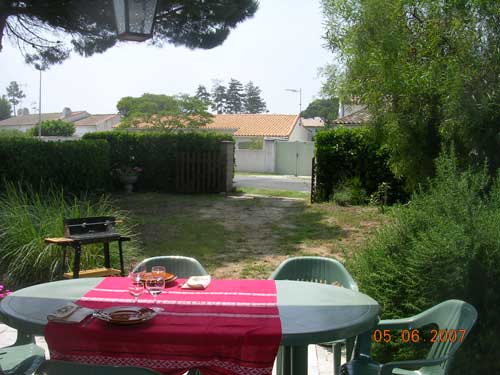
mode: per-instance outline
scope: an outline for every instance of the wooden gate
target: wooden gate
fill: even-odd
[[[209,193],[226,192],[227,169],[226,156],[223,152],[211,151],[213,152],[178,152],[176,156],[176,191],[180,193]]]

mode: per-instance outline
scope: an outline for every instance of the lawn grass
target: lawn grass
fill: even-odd
[[[260,195],[272,197],[297,198],[302,199],[310,199],[310,193],[306,192],[286,190],[281,190],[267,189],[248,187],[239,187],[234,193],[239,193]]]
[[[227,196],[219,195],[179,195],[151,193],[115,196],[115,205],[128,212],[128,216],[132,218],[142,250],[137,254],[137,258],[159,255],[183,255],[197,258],[215,278],[267,278],[277,265],[290,256],[315,255],[343,258],[370,237],[378,226],[386,220],[386,216],[379,213],[377,209],[369,207],[340,207],[329,203],[309,205],[304,199],[284,199],[279,197],[238,195]]]

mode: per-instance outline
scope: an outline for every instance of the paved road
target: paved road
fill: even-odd
[[[240,175],[236,174],[234,178],[234,183],[235,187],[247,187],[263,189],[284,190],[310,192],[311,186],[311,179],[304,177],[287,176],[277,175]]]

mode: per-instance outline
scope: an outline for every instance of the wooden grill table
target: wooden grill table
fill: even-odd
[[[375,327],[378,321],[379,306],[377,302],[367,295],[340,287],[316,283],[276,280],[278,307],[282,330],[281,344],[285,347],[283,369],[285,374],[307,375],[307,345],[354,337]],[[0,304],[0,315],[8,325],[25,332],[43,336],[47,321],[46,316],[69,302],[75,302],[100,283],[103,278],[86,278],[60,281],[36,285],[16,291],[3,299]]]

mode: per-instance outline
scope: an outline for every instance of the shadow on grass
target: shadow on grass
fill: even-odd
[[[324,246],[345,235],[341,228],[329,221],[326,213],[311,206],[300,200],[293,201],[276,198],[226,198],[220,195],[179,195],[148,193],[114,197],[118,207],[127,211],[134,222],[142,247],[142,254],[137,254],[137,258],[161,255],[182,255],[197,258],[211,272],[219,268],[225,268],[229,274],[234,265],[234,277],[267,277],[276,265],[274,259],[299,254],[306,245],[319,243]]]

